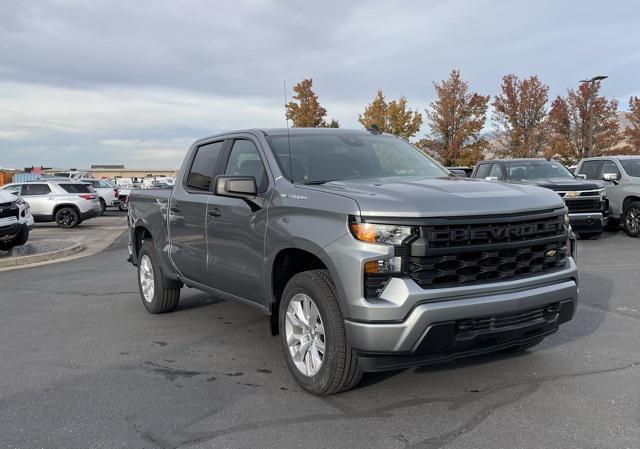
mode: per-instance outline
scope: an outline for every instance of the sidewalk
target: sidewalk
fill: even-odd
[[[52,252],[48,258],[46,253],[35,256],[24,256],[4,259],[9,260],[14,259],[17,265],[0,267],[0,271],[4,271],[47,264],[76,259],[97,253],[105,249],[127,229],[127,213],[110,210],[103,216],[88,220],[75,228],[67,229],[58,227],[55,223],[37,223],[30,233],[29,243],[67,241],[69,250],[64,250],[57,252]],[[29,262],[34,259],[34,263]]]

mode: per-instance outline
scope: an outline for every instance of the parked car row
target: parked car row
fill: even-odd
[[[450,167],[449,170],[457,176],[465,176],[492,181],[534,185],[547,188],[554,191],[563,198],[567,207],[572,228],[580,238],[598,238],[606,226],[615,227],[621,223],[629,236],[636,237],[640,236],[640,156],[609,156],[584,159],[571,171],[558,162],[545,159],[501,159],[480,161],[473,169],[469,167]]]
[[[3,186],[1,191],[18,196],[29,205],[31,213],[35,222],[56,222],[60,227],[71,228],[77,226],[85,220],[101,215],[102,207],[96,191],[88,184],[74,180],[40,180],[22,183],[13,183]]]

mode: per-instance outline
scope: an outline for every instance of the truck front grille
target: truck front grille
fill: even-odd
[[[15,203],[3,203],[5,204],[0,204],[0,219],[2,218],[6,218],[15,217],[17,220],[19,217],[19,210],[18,206],[15,205]]]
[[[559,210],[510,216],[441,219],[421,227],[421,238],[412,246],[408,264],[408,275],[424,288],[439,288],[467,284],[493,282],[551,272],[565,266],[566,260],[568,232],[564,224],[564,210]]]
[[[601,206],[601,202],[599,198],[585,198],[583,199],[565,199],[565,203],[567,206],[569,213],[592,212],[600,212],[602,208]]]
[[[568,229],[564,222],[565,209],[559,209],[512,215],[426,219],[412,220],[411,224],[419,227],[421,235],[408,246],[396,247],[395,255],[403,258],[403,272],[390,275],[378,274],[364,275],[364,297],[377,297],[391,277],[409,277],[424,289],[443,288],[503,281],[553,272],[565,268],[568,249]]]

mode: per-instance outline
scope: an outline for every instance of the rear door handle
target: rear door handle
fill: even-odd
[[[223,214],[222,213],[219,208],[214,208],[208,212],[208,215],[214,217],[219,217]]]

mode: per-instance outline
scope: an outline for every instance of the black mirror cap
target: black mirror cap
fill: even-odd
[[[251,176],[231,176],[221,175],[216,177],[215,186],[215,194],[221,196],[245,199],[249,199],[257,196],[257,186],[255,177]]]

